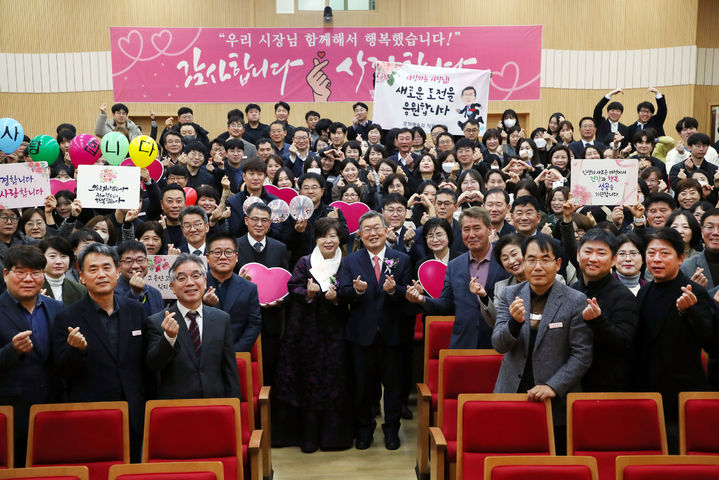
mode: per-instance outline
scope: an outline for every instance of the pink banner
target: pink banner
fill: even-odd
[[[371,101],[373,97],[373,63],[378,60],[393,61],[432,66],[489,69],[493,72],[490,88],[490,100],[534,100],[540,98],[541,42],[542,26],[499,26],[493,27],[297,28],[214,28],[110,27],[114,101],[178,103],[309,101]]]

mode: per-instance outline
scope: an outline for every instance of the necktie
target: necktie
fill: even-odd
[[[259,253],[263,252],[262,251],[262,244],[259,242],[255,242],[255,243],[253,246],[254,250]]]
[[[199,249],[195,249],[193,252],[194,255],[198,255],[201,256],[202,254],[202,253]]]
[[[379,283],[380,279],[380,273],[381,273],[379,257],[375,255],[373,258],[374,266],[374,270],[377,282]]]
[[[194,347],[196,357],[199,359],[201,354],[201,340],[199,328],[196,320],[197,316],[197,312],[191,311],[186,314],[187,319],[190,320],[190,324],[189,331]]]

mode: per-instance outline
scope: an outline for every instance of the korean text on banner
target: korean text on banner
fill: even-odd
[[[78,169],[77,182],[77,198],[82,204],[83,208],[122,209],[137,209],[140,201],[140,171],[139,167],[119,166],[80,165]]]
[[[577,204],[582,205],[632,205],[637,202],[638,186],[638,161],[635,157],[630,159],[574,159],[571,163],[571,195]]]
[[[0,208],[17,208],[34,207],[44,205],[45,197],[51,194],[48,164],[44,162],[26,162],[28,163],[0,164]]]
[[[429,67],[388,62],[377,62],[375,93],[375,105],[373,119],[377,124],[405,128],[420,127],[429,133],[432,126],[439,124],[447,125],[451,134],[462,135],[466,121],[473,120],[478,122],[481,133],[486,130],[486,122],[488,109],[490,70],[481,70]]]

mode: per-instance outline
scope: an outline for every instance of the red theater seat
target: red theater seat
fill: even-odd
[[[169,462],[167,463],[144,463],[138,464],[118,465],[111,467],[108,480],[224,480],[223,464],[220,462]]]
[[[83,466],[58,466],[56,467],[36,467],[28,468],[8,469],[0,470],[0,479],[5,480],[15,479],[30,480],[89,480],[89,471],[87,467]]]
[[[661,394],[657,393],[570,393],[567,397],[567,455],[591,456],[597,459],[600,480],[613,480],[615,476],[615,458],[621,455],[667,455],[667,445]]]
[[[264,478],[268,480],[272,475],[271,448],[270,399],[270,386],[264,386],[261,340],[261,335],[259,335],[250,353],[251,357],[252,390],[253,394],[253,407],[255,415],[255,426],[263,431],[263,437],[262,454]]]
[[[680,455],[719,455],[719,392],[681,392],[679,398]]]
[[[14,447],[13,406],[0,406],[0,469],[7,468],[12,468],[14,465]]]
[[[484,466],[484,480],[598,480],[597,465],[596,460],[591,457],[564,457],[550,456],[546,457],[528,456],[490,456],[485,459]]]
[[[619,456],[616,460],[616,480],[719,480],[719,456],[700,456],[668,455],[658,456],[653,455],[649,456]]]
[[[88,467],[90,480],[106,480],[111,465],[130,462],[128,406],[126,402],[91,402],[89,403],[42,404],[33,405],[30,410],[26,465],[33,467],[43,466],[82,465]]]

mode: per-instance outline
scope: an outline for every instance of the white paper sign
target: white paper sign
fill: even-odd
[[[177,255],[148,255],[148,272],[144,280],[146,284],[154,287],[158,289],[162,295],[162,299],[177,299],[170,287],[170,276],[169,272],[170,268],[177,258]],[[203,255],[202,259],[205,263],[205,272],[207,269],[206,259]]]
[[[410,128],[418,126],[428,133],[433,125],[440,124],[448,125],[450,134],[462,135],[465,123],[470,119],[478,120],[481,135],[486,129],[491,70],[481,70],[422,66],[387,62],[376,62],[373,121],[382,125],[386,128]]]
[[[48,162],[28,162],[26,163],[0,164],[0,208],[17,208],[34,207],[44,205],[45,197],[51,194]]]
[[[127,166],[93,165],[80,165],[78,169],[77,182],[77,198],[82,204],[83,208],[124,209],[136,209],[139,203],[140,193],[140,168]]]
[[[571,163],[571,195],[578,205],[633,205],[637,203],[638,183],[638,161],[635,157],[628,159],[574,159]]]

